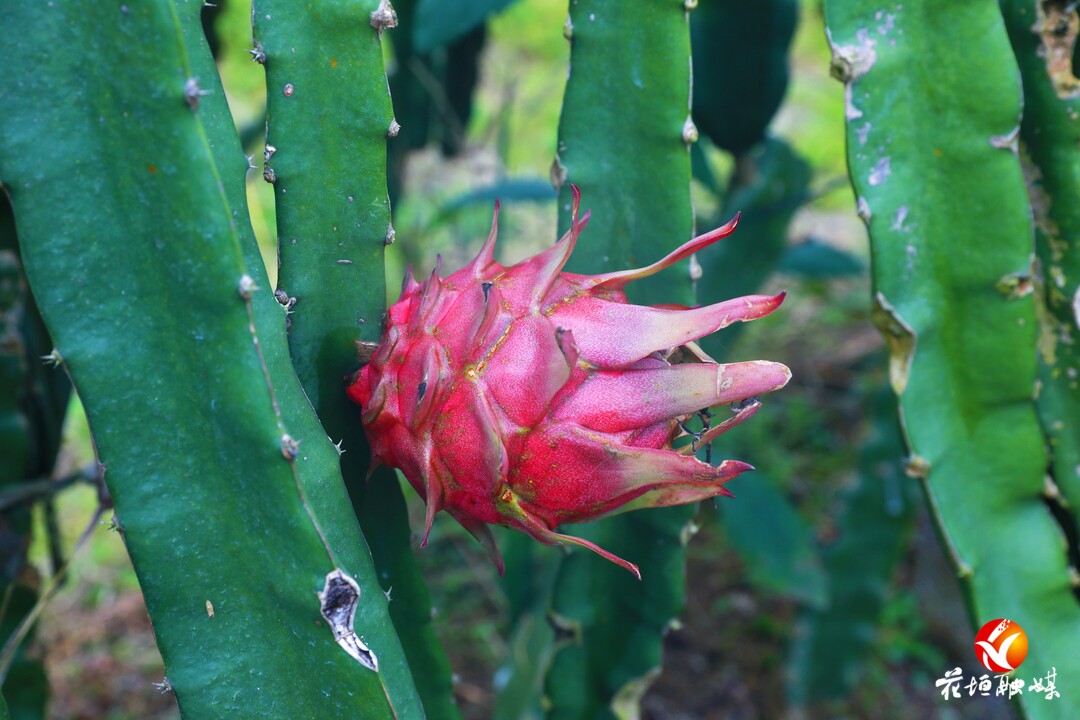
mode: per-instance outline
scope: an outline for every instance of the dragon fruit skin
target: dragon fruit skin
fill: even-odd
[[[589,276],[561,272],[589,216],[578,219],[579,191],[574,187],[572,229],[554,246],[509,268],[493,260],[499,205],[489,238],[471,264],[443,279],[438,267],[422,285],[408,273],[399,300],[388,309],[382,342],[347,390],[359,405],[374,460],[400,469],[427,504],[424,546],[435,514],[444,508],[486,546],[502,573],[502,563],[488,523],[519,529],[546,544],[570,543],[583,546],[641,576],[636,566],[584,540],[555,532],[558,526],[639,508],[677,505],[729,494],[722,485],[751,467],[731,459],[714,466],[695,459],[690,446],[672,450],[672,440],[683,432],[678,420],[719,404],[738,403],[786,385],[791,373],[783,364],[762,361],[716,364],[692,341],[734,323],[763,317],[780,305],[784,296],[745,296],[706,307],[647,307],[628,304],[623,289],[629,282],[653,274],[733,232],[737,219],[689,242],[647,268]],[[704,443],[751,416],[759,406],[755,398],[695,441]],[[687,356],[678,364],[671,364],[675,353]]]

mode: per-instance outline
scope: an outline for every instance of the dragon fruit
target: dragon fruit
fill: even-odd
[[[764,317],[780,305],[784,295],[742,297],[705,307],[629,305],[623,289],[629,282],[654,274],[733,232],[738,219],[691,241],[645,268],[590,276],[561,272],[589,218],[577,216],[581,193],[574,187],[571,228],[557,244],[511,267],[494,261],[499,205],[489,237],[472,263],[443,279],[438,265],[424,284],[407,274],[400,298],[387,311],[383,337],[347,390],[359,405],[375,462],[399,468],[426,503],[425,546],[435,513],[445,509],[487,548],[501,573],[503,565],[488,524],[499,524],[519,530],[546,544],[569,543],[587,548],[641,576],[636,566],[588,541],[557,532],[559,525],[600,518],[632,509],[678,505],[729,493],[723,484],[752,466],[730,459],[713,466],[694,457],[697,448],[751,416],[760,405],[755,396],[785,386],[791,374],[783,364],[761,361],[717,364],[693,342],[732,323]],[[723,421],[692,434],[684,420],[711,407],[730,402],[735,412]],[[673,449],[674,439],[691,433],[691,443]]]

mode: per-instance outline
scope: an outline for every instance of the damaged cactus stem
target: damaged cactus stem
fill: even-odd
[[[785,295],[742,297],[704,307],[629,305],[624,288],[633,281],[653,275],[732,233],[739,218],[687,243],[648,267],[590,276],[562,272],[589,217],[579,217],[580,193],[574,186],[571,228],[556,245],[509,268],[494,260],[499,205],[489,237],[472,263],[443,279],[438,267],[423,284],[407,274],[399,300],[388,309],[381,344],[360,346],[365,364],[352,380],[347,392],[363,409],[362,416],[375,461],[400,469],[427,504],[424,545],[436,512],[446,510],[486,547],[501,573],[503,564],[488,525],[497,524],[516,529],[546,544],[574,544],[588,549],[640,576],[637,567],[586,540],[557,532],[557,527],[642,508],[672,506],[729,494],[723,484],[752,467],[734,459],[715,465],[694,458],[694,450],[751,417],[761,407],[756,396],[785,386],[791,372],[780,363],[757,361],[718,364],[701,350],[694,341],[731,324],[760,318],[778,308]],[[733,404],[734,415],[695,434],[685,430],[684,420],[722,404]],[[694,442],[674,450],[673,441],[689,433]]]

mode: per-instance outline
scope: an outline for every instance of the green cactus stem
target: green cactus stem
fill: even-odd
[[[1080,20],[1075,5],[1066,13],[1067,2],[1005,0],[1001,4],[1023,81],[1024,113],[1020,128],[1020,146],[1035,223],[1036,250],[1039,263],[1036,276],[1016,276],[1013,292],[1035,291],[1039,307],[1039,377],[1041,385],[1036,405],[1049,443],[1053,481],[1060,490],[1063,502],[1057,502],[1075,523],[1080,502],[1080,344],[1080,204],[1076,200],[1080,195],[1080,81],[1074,76],[1072,63]],[[1074,545],[1075,562],[1080,561],[1080,549]]]
[[[790,79],[788,51],[797,24],[799,4],[796,0],[759,0],[752,2],[737,0],[707,0],[691,16],[691,34],[694,56],[694,83],[693,114],[699,130],[717,145],[739,157],[766,138],[766,129],[780,105]]]
[[[282,308],[276,304],[256,256],[242,201],[243,161],[199,21],[201,2],[159,2],[43,8],[7,4],[0,12],[0,22],[21,31],[3,34],[0,51],[24,81],[1,87],[0,172],[14,207],[26,271],[56,345],[85,406],[122,532],[144,593],[172,692],[184,717],[314,716],[418,717],[422,711],[369,556],[346,499],[335,452],[289,367]],[[356,581],[361,594],[336,604],[317,595],[341,570]],[[349,599],[358,602],[352,624]]]
[[[1047,449],[1035,409],[1037,320],[1033,293],[1017,292],[1016,279],[1029,276],[1032,259],[1032,230],[1024,180],[1015,146],[1021,109],[1019,74],[998,5],[993,0],[947,3],[924,0],[887,5],[861,0],[826,2],[826,17],[834,58],[834,74],[846,82],[847,155],[858,207],[870,231],[876,320],[889,345],[892,386],[897,394],[910,458],[908,472],[922,478],[927,500],[954,563],[976,627],[999,617],[1014,619],[1025,629],[1032,644],[1018,676],[1027,680],[1055,668],[1061,697],[1080,695],[1080,656],[1073,645],[1080,634],[1080,608],[1066,554],[1065,536],[1045,504]],[[1073,717],[1074,701],[1047,702],[1040,694],[1024,693],[1022,707],[1032,718]]]
[[[289,347],[297,373],[326,430],[342,449],[341,466],[356,512],[372,553],[383,592],[393,592],[390,613],[414,676],[424,680],[417,684],[429,719],[460,717],[453,701],[449,663],[434,631],[428,591],[413,558],[404,498],[394,473],[383,470],[368,478],[370,457],[361,422],[361,409],[345,398],[345,377],[358,369],[357,341],[378,341],[385,307],[384,246],[394,240],[386,182],[387,141],[394,142],[399,129],[393,114],[382,57],[381,34],[396,25],[387,5],[368,1],[359,16],[354,2],[325,2],[316,15],[296,2],[257,0],[254,31],[265,60],[268,92],[267,151],[263,178],[273,178],[281,261],[277,292],[290,309]]]
[[[690,48],[687,11],[681,2],[658,0],[629,4],[615,0],[582,0],[571,5],[565,33],[571,42],[570,72],[560,121],[558,150],[552,173],[560,192],[560,231],[570,225],[570,182],[578,185],[591,216],[588,243],[582,243],[567,268],[571,272],[601,273],[642,266],[693,236],[688,145],[697,135],[689,116]],[[632,710],[660,670],[664,634],[684,603],[686,530],[696,508],[683,507],[635,512],[568,530],[640,565],[641,583],[623,569],[576,551],[564,558],[555,579],[551,611],[556,630],[557,650],[546,679],[545,694],[551,718],[610,717]],[[628,289],[631,303],[695,302],[688,262],[684,262]]]

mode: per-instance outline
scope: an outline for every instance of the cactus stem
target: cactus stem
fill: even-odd
[[[332,564],[337,568],[339,564],[322,528],[309,504],[300,479],[295,460],[299,453],[299,442],[287,433],[283,433],[281,440],[281,452],[289,463],[292,473],[294,484],[303,507]],[[249,324],[249,329],[266,384],[276,422],[279,428],[283,428],[284,424],[276,392],[255,326],[254,311],[250,298],[254,288],[254,282],[246,273],[243,277],[251,281],[252,291],[245,296],[245,302]],[[244,283],[242,278],[241,288],[243,291]]]

